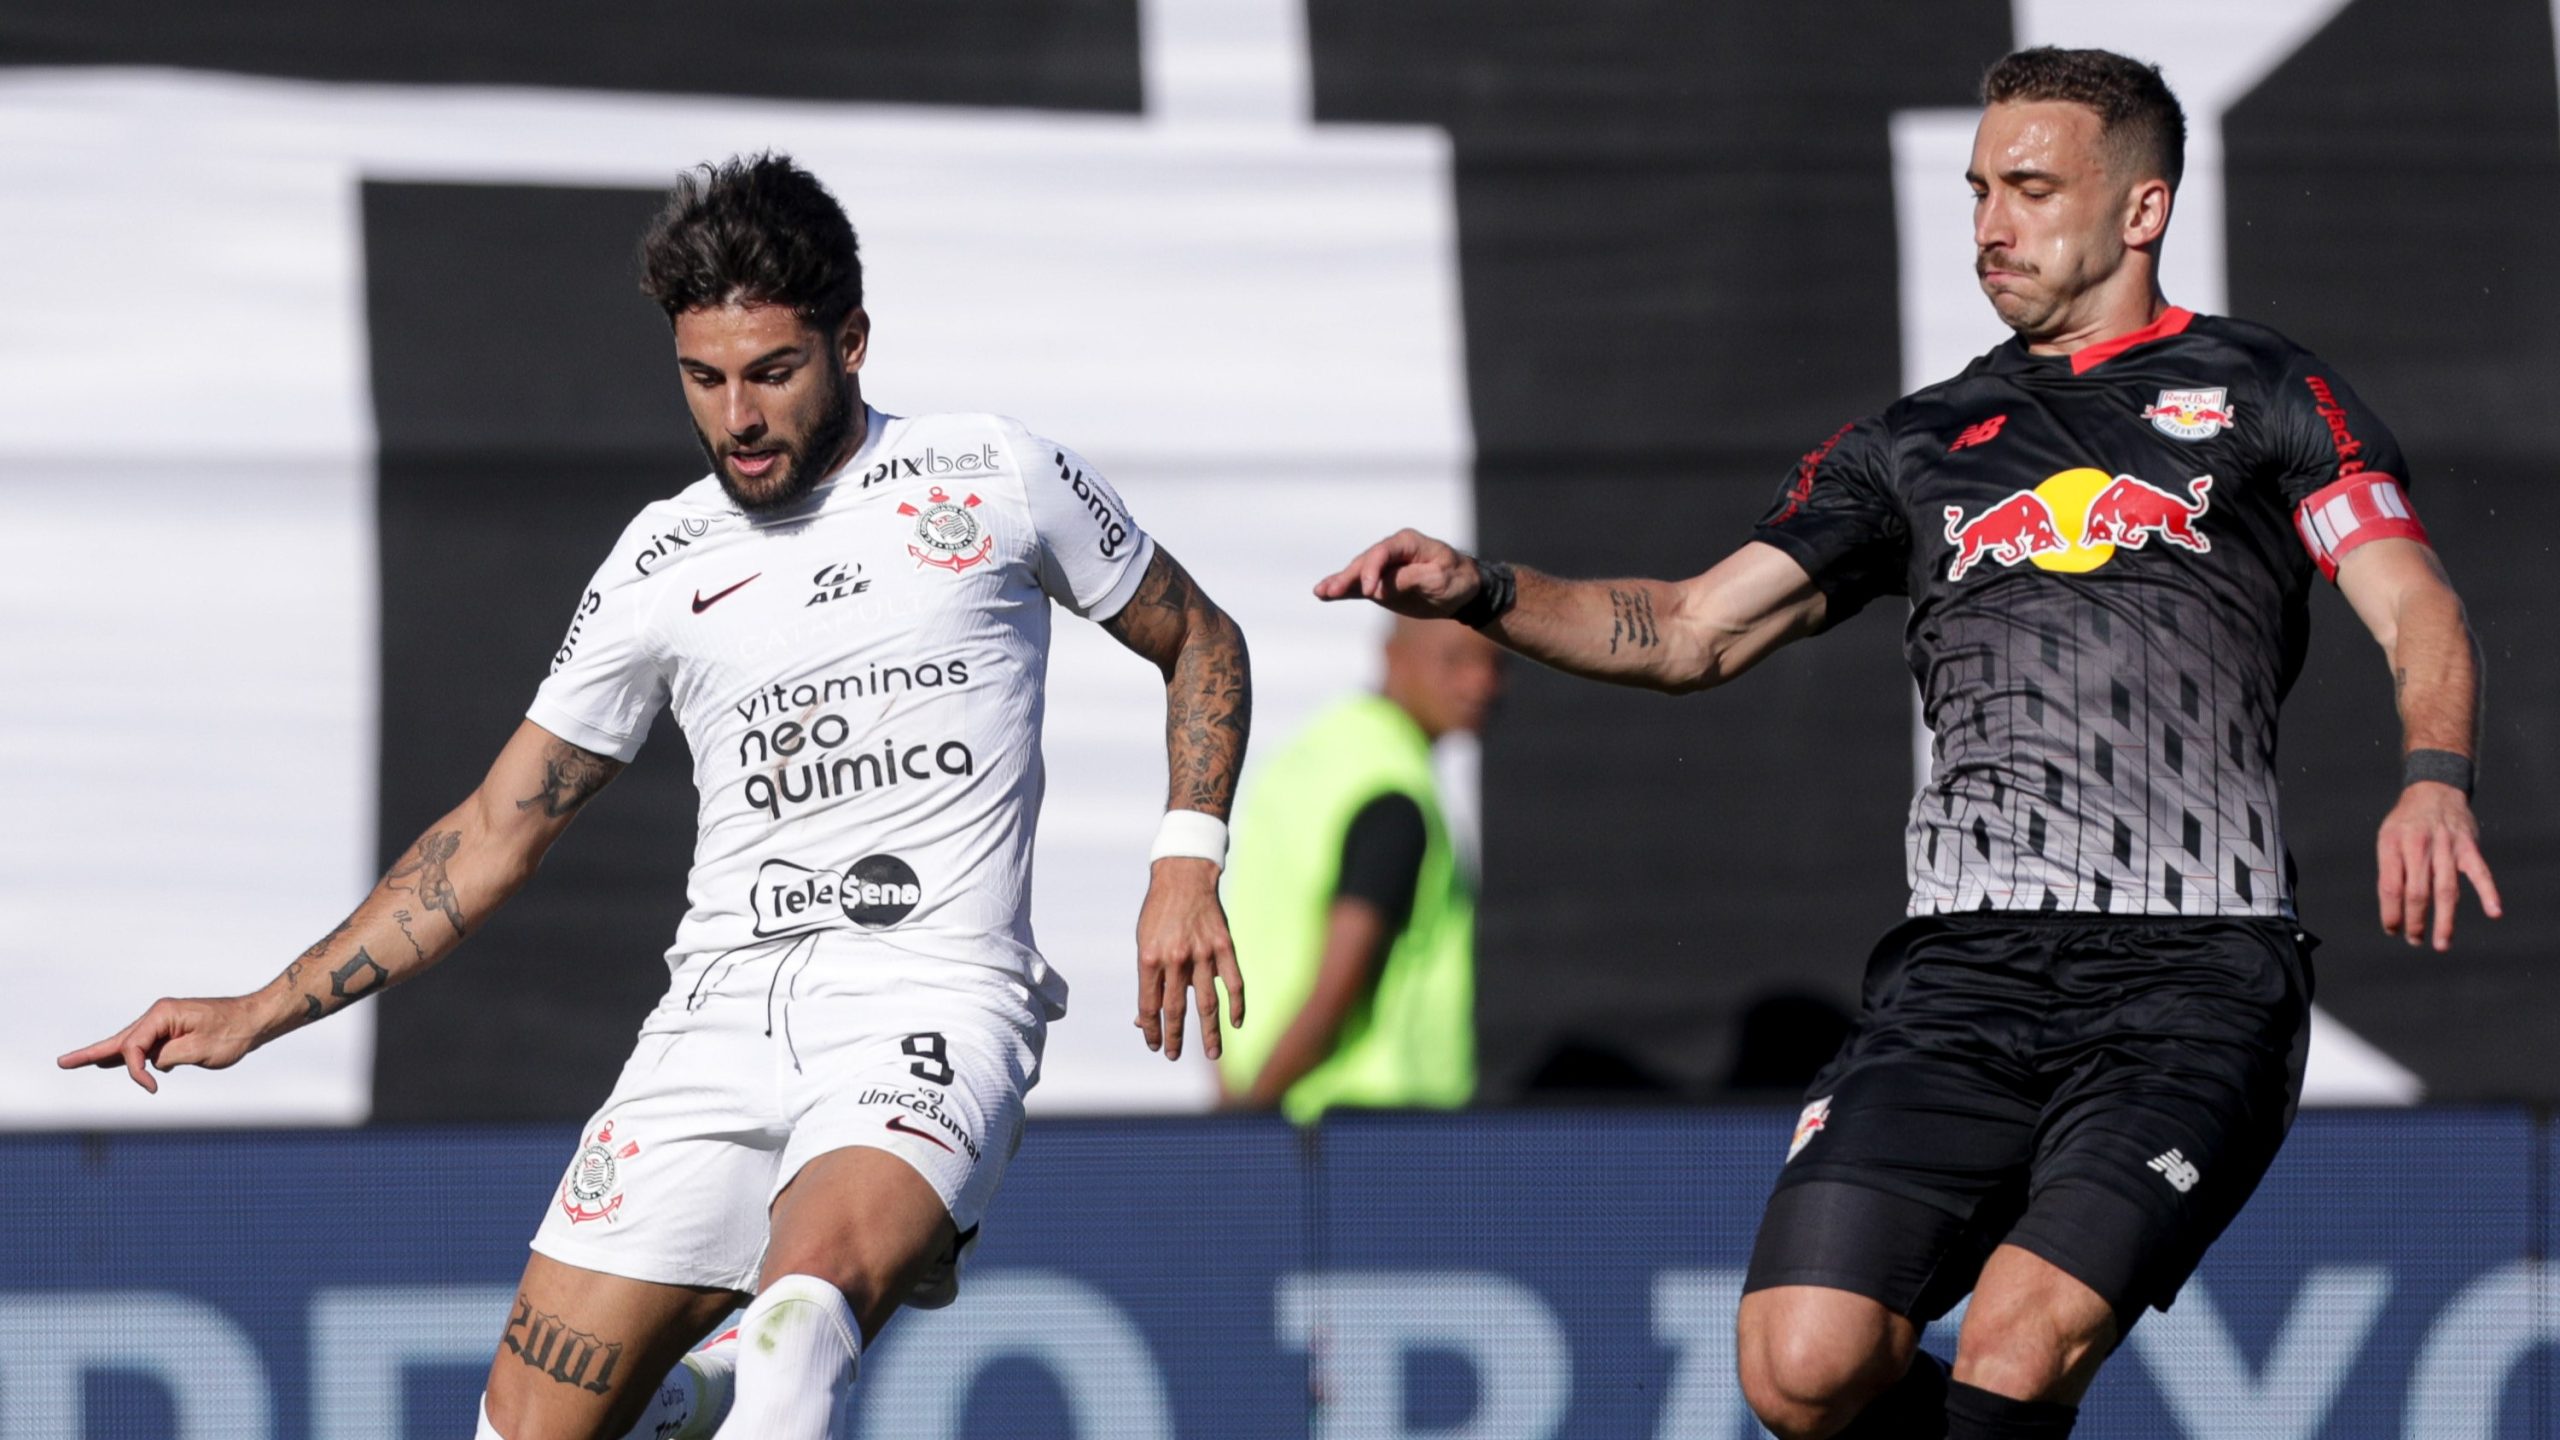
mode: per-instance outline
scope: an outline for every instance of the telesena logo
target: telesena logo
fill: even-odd
[[[975,477],[1004,469],[1000,455],[993,442],[986,442],[977,451],[947,456],[929,446],[919,455],[892,456],[877,463],[863,474],[860,483],[862,490],[886,481],[953,476]]]
[[[816,870],[787,861],[769,860],[760,865],[750,898],[756,937],[770,937],[851,924],[871,931],[891,928],[908,918],[922,901],[922,888],[916,872],[900,857],[884,854],[864,857],[841,871]]]

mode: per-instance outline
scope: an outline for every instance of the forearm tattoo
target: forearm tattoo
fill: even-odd
[[[415,935],[412,927],[413,915],[408,909],[398,909],[393,912],[393,917],[418,962],[423,965],[429,961],[428,951]]]
[[[1242,633],[1232,619],[1201,593],[1182,566],[1160,547],[1136,595],[1104,627],[1137,653],[1155,661],[1167,676],[1168,807],[1228,815],[1250,728],[1251,698],[1250,661]]]
[[[448,865],[460,846],[460,831],[430,831],[418,841],[411,854],[385,876],[384,889],[414,892],[425,907],[443,912],[457,937],[468,933],[457,890],[449,878]]]
[[[371,957],[368,950],[360,946],[348,961],[330,972],[329,998],[326,1002],[316,991],[303,994],[305,1022],[314,1021],[386,986],[390,979],[388,971]]]
[[[1618,653],[1622,640],[1631,648],[1651,648],[1659,643],[1652,598],[1648,592],[1641,590],[1624,590],[1612,587],[1607,591],[1612,609],[1612,630],[1609,647],[1611,653]]]
[[[538,793],[516,801],[518,810],[530,810],[538,805],[549,818],[559,818],[574,813],[623,768],[619,763],[563,740],[553,739],[544,756],[544,782]]]
[[[314,942],[288,965],[281,978],[288,988],[297,984],[308,963],[320,961],[334,945],[350,931],[356,917],[352,911],[329,932]]]

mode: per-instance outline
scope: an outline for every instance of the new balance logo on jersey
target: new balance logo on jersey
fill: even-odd
[[[2189,1192],[2201,1177],[2199,1168],[2185,1159],[2179,1149],[2173,1148],[2150,1160],[2147,1167],[2158,1173],[2177,1191],[2182,1194]]]
[[[2005,412],[1964,429],[1948,447],[1949,453],[1988,443],[1999,435],[2007,417]]]

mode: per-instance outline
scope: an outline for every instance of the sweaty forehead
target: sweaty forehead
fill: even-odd
[[[1979,124],[1971,164],[1974,173],[1987,179],[2018,170],[2030,170],[2065,176],[2096,174],[2105,168],[2099,115],[2087,106],[2067,101],[2023,101],[1986,106]]]

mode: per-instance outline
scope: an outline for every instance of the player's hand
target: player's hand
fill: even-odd
[[[2379,907],[2382,929],[2418,946],[2428,934],[2431,913],[2433,949],[2448,951],[2453,932],[2461,879],[2467,876],[2487,917],[2496,918],[2504,913],[2496,885],[2478,845],[2478,826],[2465,795],[2453,786],[2423,780],[2407,786],[2380,828],[2377,842]]]
[[[1315,585],[1315,595],[1323,600],[1368,599],[1395,613],[1421,618],[1446,618],[1476,596],[1483,582],[1475,560],[1444,542],[1407,527],[1368,548],[1346,566]]]
[[[168,1071],[182,1064],[218,1070],[234,1064],[256,1047],[260,1038],[254,1003],[249,997],[204,999],[160,999],[118,1034],[58,1057],[59,1068],[125,1068],[137,1085],[156,1095],[158,1085],[150,1070]]]
[[[1228,996],[1228,1024],[1241,1024],[1245,1014],[1244,986],[1216,886],[1219,867],[1206,860],[1169,856],[1153,863],[1151,884],[1138,921],[1138,1024],[1150,1050],[1159,1050],[1171,1061],[1182,1054],[1187,1004],[1196,999],[1204,1050],[1213,1061],[1222,1051],[1216,986],[1223,980]]]

